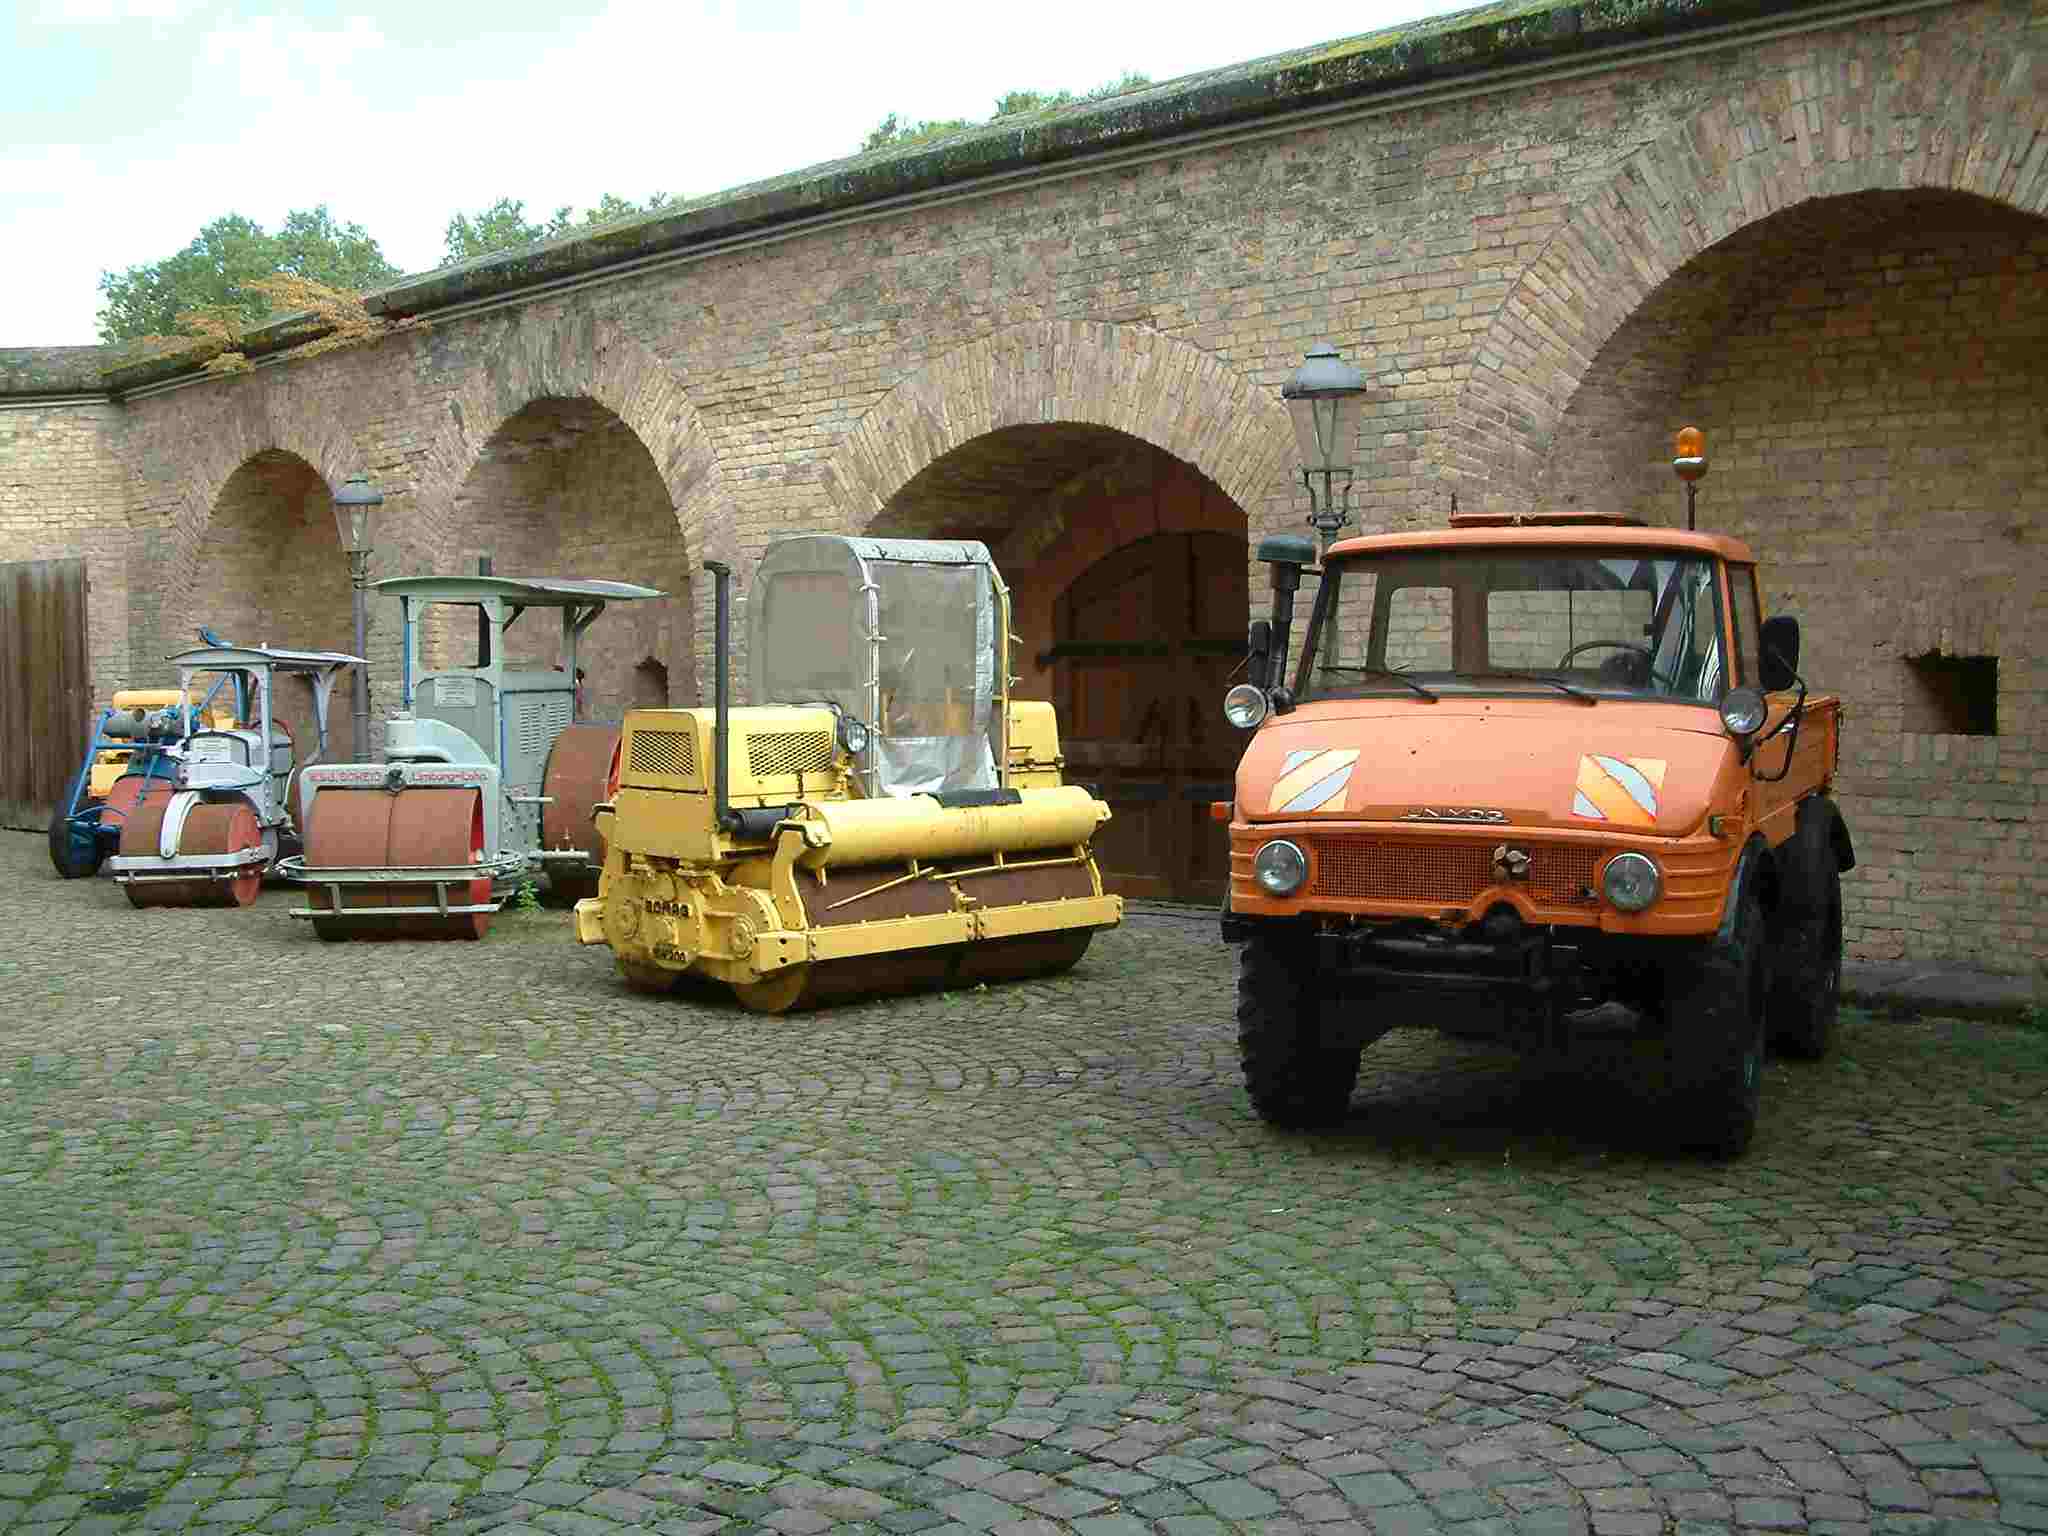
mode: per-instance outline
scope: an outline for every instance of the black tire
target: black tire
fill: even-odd
[[[60,809],[53,817],[48,830],[48,846],[52,865],[61,878],[69,880],[96,876],[107,854],[96,834],[88,838],[80,838],[71,818]]]
[[[1823,1059],[1831,1044],[1839,1011],[1843,940],[1840,872],[1829,832],[1829,816],[1823,812],[1802,816],[1800,826],[1780,854],[1785,869],[1784,892],[1772,935],[1772,979],[1768,1010],[1774,1045],[1789,1055],[1808,1060]]]
[[[1313,957],[1306,945],[1255,936],[1240,947],[1237,989],[1237,1017],[1241,1064],[1248,1094],[1260,1119],[1276,1126],[1297,1130],[1341,1121],[1357,1079],[1359,1048],[1325,1048],[1316,1043],[1320,997],[1316,985]]]
[[[1743,1154],[1752,1139],[1758,1115],[1766,1042],[1768,978],[1763,919],[1754,871],[1745,871],[1730,932],[1694,947],[1666,972],[1666,1004],[1676,1085],[1683,1098],[1676,1116],[1685,1145],[1713,1156],[1731,1158]]]

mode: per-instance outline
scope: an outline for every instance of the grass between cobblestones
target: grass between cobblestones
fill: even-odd
[[[1851,1013],[1828,1063],[1771,1062],[1756,1150],[1727,1166],[1671,1155],[1631,1058],[1585,1050],[1545,1067],[1405,1029],[1369,1049],[1350,1123],[1329,1135],[1280,1136],[1251,1118],[1235,1071],[1230,958],[1207,921],[1134,919],[1064,978],[766,1019],[708,999],[634,996],[555,911],[506,913],[481,945],[322,945],[287,917],[283,890],[243,912],[133,912],[110,882],[58,882],[36,838],[0,836],[0,1139],[0,1531],[906,1531],[1206,1535],[1230,1529],[1551,1531],[2048,1529],[2048,1188],[2042,1166],[2048,1031]]]

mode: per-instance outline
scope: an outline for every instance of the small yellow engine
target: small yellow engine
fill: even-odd
[[[752,696],[791,702],[728,708],[729,572],[717,563],[717,709],[636,709],[625,718],[612,797],[594,815],[608,849],[599,895],[576,905],[578,941],[609,944],[629,985],[665,991],[685,972],[729,983],[745,1006],[770,1013],[842,998],[1052,973],[1076,964],[1096,930],[1120,922],[1121,898],[1105,894],[1087,844],[1110,809],[1082,787],[1062,785],[1053,706],[1009,699],[1007,591],[980,543],[816,538],[785,540],[765,553],[752,595]]]
[[[110,703],[117,716],[109,720],[107,734],[142,734],[146,717],[153,711],[165,711],[186,702],[198,708],[204,701],[195,689],[188,698],[176,688],[126,689],[113,693]],[[92,800],[105,800],[115,782],[127,769],[134,750],[127,748],[104,748],[94,756],[86,792]],[[204,711],[201,719],[211,729],[229,729],[237,722],[233,708],[217,705]],[[118,718],[121,711],[132,717],[127,722]]]

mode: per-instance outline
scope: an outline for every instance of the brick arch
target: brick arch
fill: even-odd
[[[1296,453],[1291,426],[1275,392],[1191,344],[1144,327],[1096,321],[1036,321],[1013,326],[946,353],[906,377],[870,408],[826,463],[822,478],[846,531],[863,531],[909,481],[933,462],[978,437],[1005,427],[1076,421],[1112,428],[1162,449],[1196,468],[1242,508],[1268,502]]]
[[[714,555],[730,551],[733,521],[730,496],[708,430],[689,396],[686,380],[628,333],[587,309],[550,305],[513,311],[498,321],[498,332],[447,402],[440,428],[427,451],[419,476],[420,523],[436,554],[453,529],[453,501],[489,442],[507,422],[533,402],[547,398],[588,399],[614,413],[646,447],[669,492],[680,528],[693,549]]]
[[[1979,33],[1960,27],[1948,35],[1915,37],[1910,61],[1891,56],[1895,40],[1876,32],[1819,65],[1809,57],[1735,98],[1717,102],[1634,155],[1583,202],[1520,276],[1476,351],[1453,415],[1450,465],[1468,486],[1467,505],[1516,510],[1531,505],[1561,416],[1604,349],[1653,294],[1709,248],[1761,221],[1817,200],[1885,190],[1962,192],[2027,212],[2048,213],[2048,180],[2031,148],[2048,130],[2048,63],[2024,49],[1985,46]]]
[[[419,470],[416,493],[419,514],[412,521],[421,568],[453,574],[456,542],[463,523],[456,510],[464,487],[500,429],[535,402],[549,399],[588,400],[617,416],[646,449],[668,493],[693,571],[690,598],[698,656],[708,656],[712,601],[704,558],[733,558],[737,549],[732,497],[709,431],[690,397],[687,379],[620,327],[585,308],[551,304],[517,309],[491,319],[496,333],[479,343],[476,363],[464,371],[464,384],[448,396]]]
[[[209,533],[222,499],[235,477],[265,455],[283,454],[302,461],[322,480],[330,494],[351,475],[370,470],[362,447],[344,426],[328,418],[319,401],[309,401],[299,410],[290,389],[265,389],[258,380],[232,382],[206,410],[206,420],[194,424],[188,440],[191,454],[165,517],[170,533],[169,574],[163,584],[166,637],[178,626],[178,613],[191,605]]]

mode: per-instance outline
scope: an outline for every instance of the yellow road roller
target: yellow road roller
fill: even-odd
[[[606,852],[598,895],[575,905],[578,942],[610,945],[624,980],[637,990],[665,992],[686,974],[728,984],[744,1006],[764,1013],[889,993],[1057,973],[1079,962],[1095,932],[1121,921],[1121,898],[1105,894],[1088,844],[1110,808],[1083,787],[1061,784],[1057,724],[1051,704],[1010,698],[1008,593],[984,545],[973,541],[887,540],[817,535],[782,540],[763,553],[749,603],[749,706],[731,707],[731,570],[715,561],[715,708],[631,710],[626,717],[609,796],[592,813]]]

